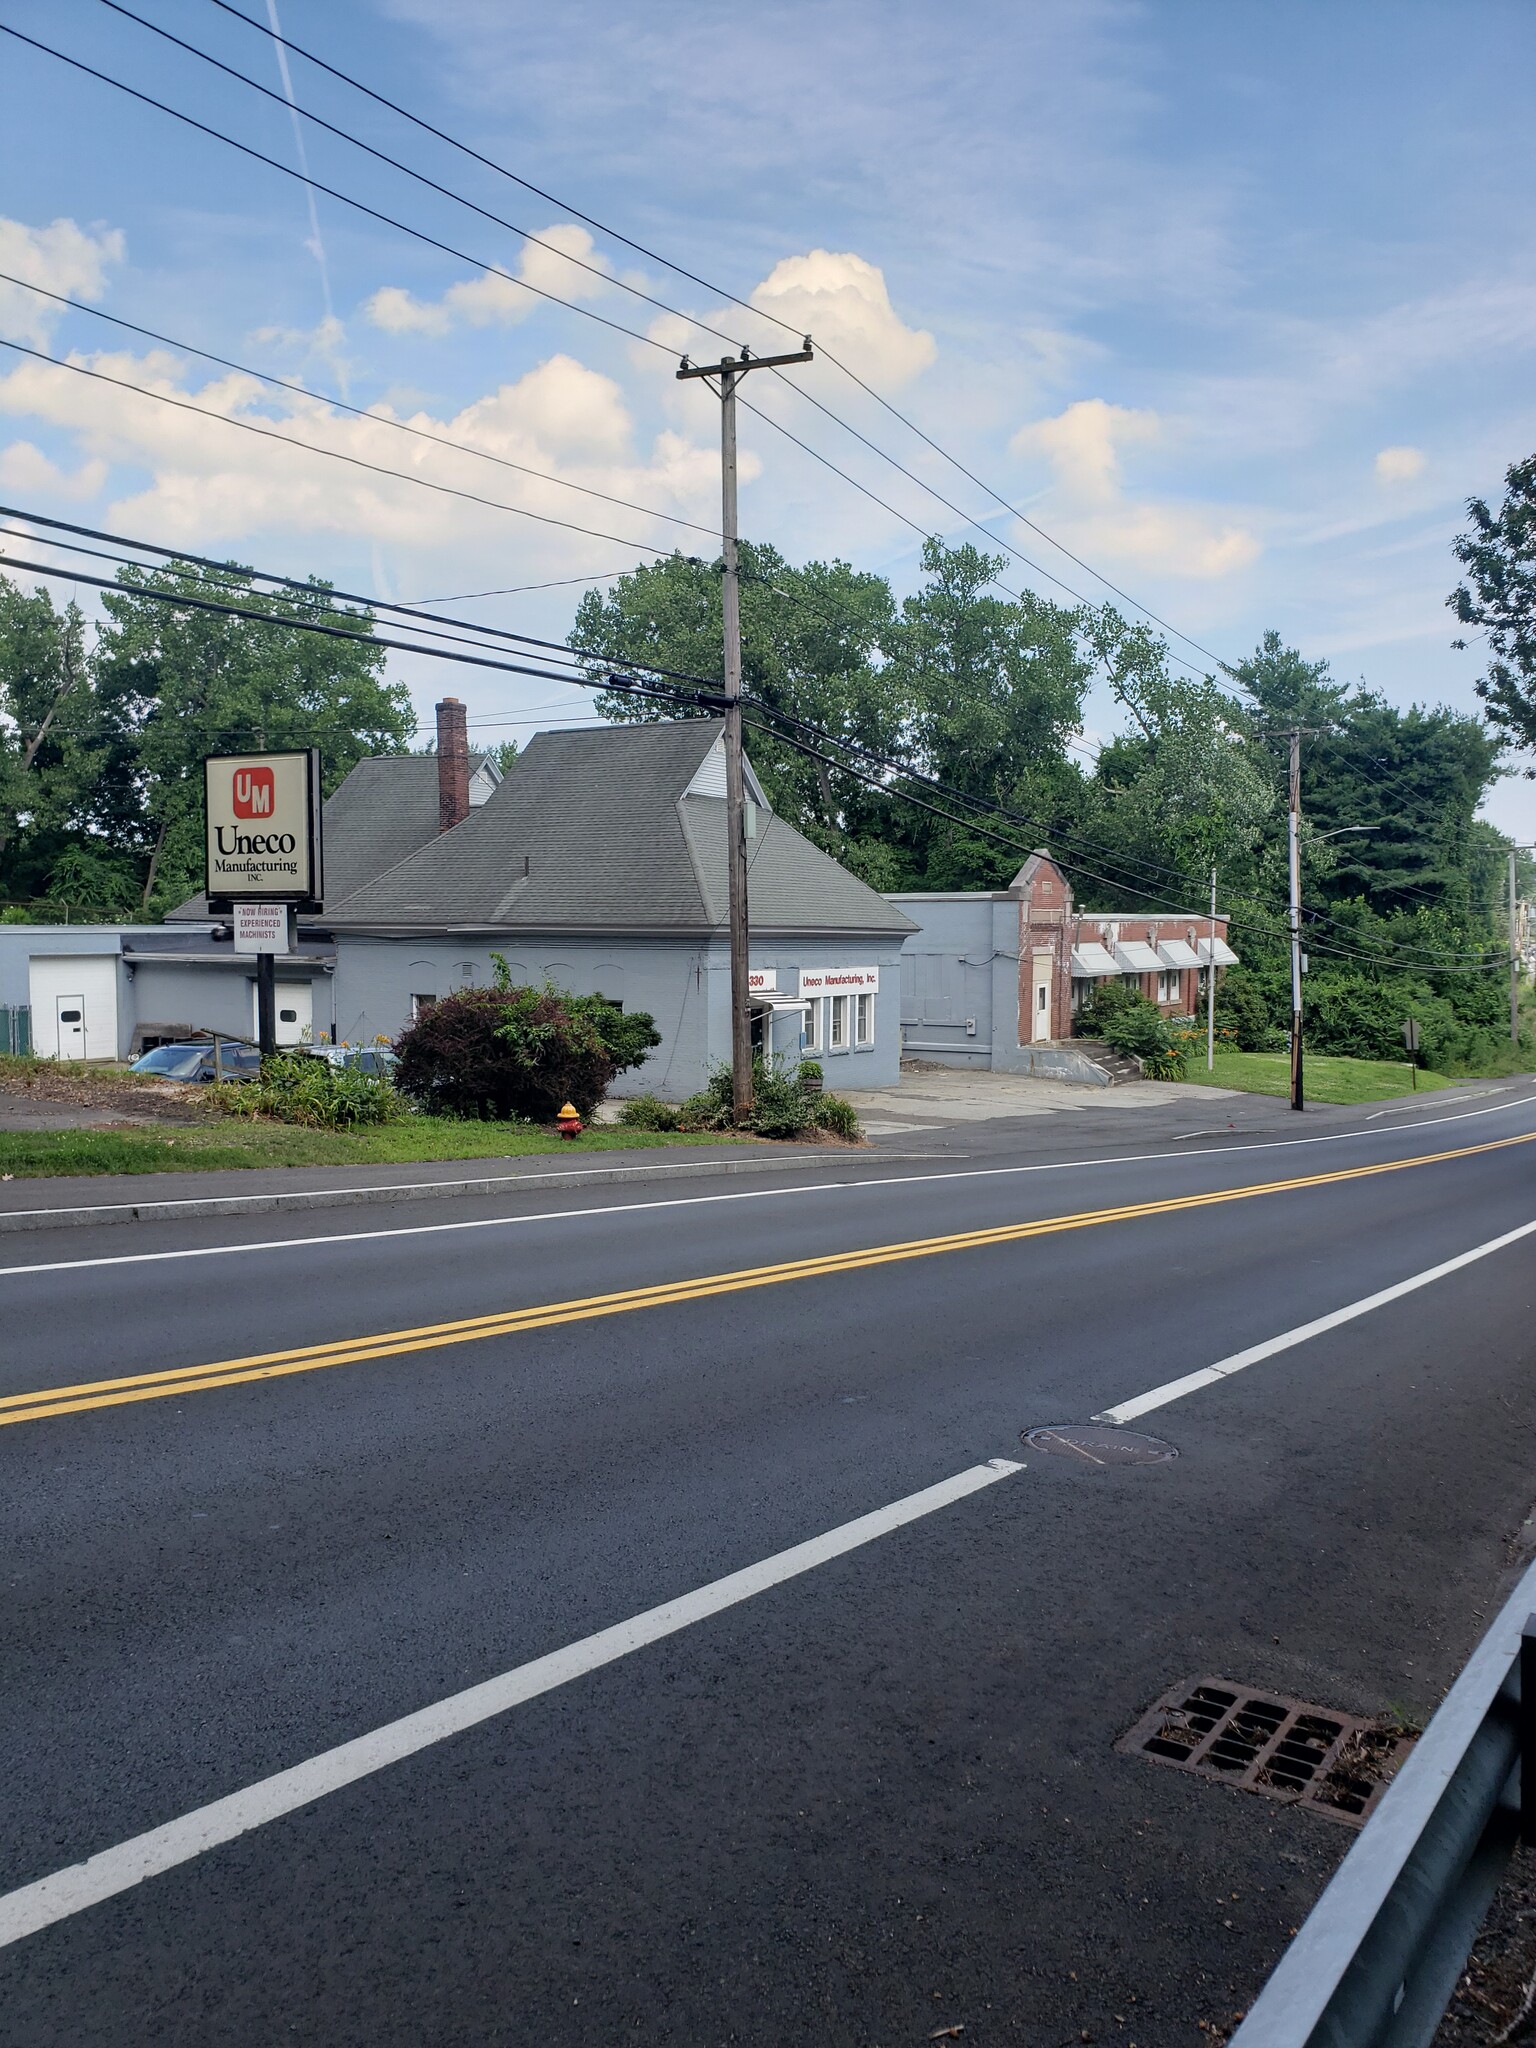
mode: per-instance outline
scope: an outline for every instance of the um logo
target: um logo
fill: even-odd
[[[269,818],[273,814],[275,798],[274,771],[269,767],[256,766],[237,768],[233,773],[233,811],[237,818],[248,819]]]

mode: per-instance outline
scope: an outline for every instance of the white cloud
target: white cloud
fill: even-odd
[[[859,255],[817,249],[781,260],[749,296],[754,308],[773,315],[797,332],[810,334],[873,383],[888,387],[909,381],[934,361],[937,352],[932,334],[906,326],[894,310],[882,271]],[[781,336],[784,347],[793,346],[790,336]]]
[[[30,441],[21,440],[12,443],[0,453],[0,483],[6,490],[24,494],[41,494],[77,502],[89,500],[99,494],[107,480],[107,465],[100,458],[88,460],[72,473],[64,471]]]
[[[1098,398],[1074,403],[1056,417],[1031,423],[1020,429],[1009,445],[1014,455],[1042,454],[1052,465],[1059,487],[1079,505],[1106,506],[1118,503],[1123,487],[1119,459],[1119,446],[1155,443],[1161,436],[1161,425],[1156,413],[1114,406]]]
[[[1009,451],[1019,457],[1043,457],[1054,473],[1054,487],[1048,505],[1050,530],[1086,559],[1108,558],[1168,574],[1197,579],[1218,579],[1250,564],[1261,550],[1257,538],[1240,524],[1224,523],[1199,506],[1136,501],[1128,498],[1120,459],[1122,448],[1156,446],[1169,438],[1160,415],[1092,399],[1075,402],[1056,417],[1029,423],[1012,438]]]
[[[438,301],[422,301],[400,286],[386,286],[374,293],[363,310],[373,324],[389,332],[441,335],[458,326],[516,325],[538,305],[537,293],[544,292],[577,302],[598,297],[609,288],[606,279],[580,266],[585,263],[607,270],[586,229],[572,223],[554,224],[523,244],[517,274],[528,291],[509,277],[490,271],[451,286]]]
[[[277,439],[244,432],[46,363],[25,362],[0,380],[0,414],[28,416],[70,435],[87,464],[69,477],[29,443],[13,444],[0,471],[40,491],[79,495],[113,486],[123,493],[109,509],[112,520],[205,553],[261,533],[328,535],[396,550],[400,574],[436,586],[451,565],[450,586],[612,567],[612,556],[654,548],[708,552],[711,536],[564,489],[558,478],[709,525],[718,491],[718,457],[674,432],[661,432],[644,452],[619,386],[568,356],[557,355],[444,419],[418,409],[404,422],[455,444],[443,449],[402,435],[383,406],[362,417],[339,415],[321,401],[286,395],[275,401],[250,377],[230,373],[197,385],[183,362],[164,351],[70,359],[227,419],[275,431]],[[604,531],[603,540],[418,487],[417,476],[530,513]],[[545,473],[532,477],[473,459],[474,448]],[[326,459],[310,450],[331,450],[403,475],[398,478]],[[114,474],[124,470],[149,480],[141,488]]]
[[[72,220],[61,218],[42,228],[31,228],[16,220],[0,217],[0,270],[26,279],[46,289],[90,302],[102,296],[107,266],[123,261],[125,244],[121,231],[107,228],[82,229]],[[66,309],[9,283],[0,283],[0,324],[15,339],[34,346],[44,346]]]
[[[1374,467],[1377,478],[1384,483],[1410,482],[1420,475],[1426,465],[1423,451],[1410,446],[1390,446],[1381,450],[1375,458]]]

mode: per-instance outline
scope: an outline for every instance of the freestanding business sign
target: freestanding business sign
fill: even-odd
[[[214,914],[227,913],[235,901],[289,903],[294,909],[314,912],[322,908],[323,887],[319,805],[320,771],[317,750],[205,757],[206,835],[206,891]]]
[[[205,757],[206,893],[211,914],[233,917],[235,951],[255,955],[257,1034],[263,1056],[276,1051],[275,955],[292,950],[293,914],[324,909],[320,816],[320,763],[317,749]]]

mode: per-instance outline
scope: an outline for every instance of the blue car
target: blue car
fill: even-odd
[[[181,1082],[212,1082],[215,1078],[214,1048],[211,1040],[157,1046],[131,1064],[129,1071]],[[225,1079],[250,1079],[260,1075],[260,1055],[256,1048],[247,1044],[226,1041],[221,1044],[220,1061]]]

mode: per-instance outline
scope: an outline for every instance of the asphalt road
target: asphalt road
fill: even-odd
[[[1035,1132],[969,1160],[851,1158],[847,1176],[546,1197],[9,1237],[0,1244],[0,1539],[5,1585],[0,1938],[0,2031],[7,2048],[208,2044],[903,2042],[1197,2042],[1231,2025],[1352,1837],[1336,1822],[1116,1753],[1113,1742],[1170,1683],[1210,1672],[1343,1710],[1429,1712],[1532,1536],[1536,1235],[1157,1409],[1140,1423],[1178,1448],[1169,1463],[1103,1468],[1021,1445],[1030,1426],[1084,1419],[1536,1222],[1536,1100],[1528,1089],[1323,1129],[1139,1148],[1147,1157],[1040,1160]],[[487,1719],[397,1724],[504,1673],[521,1673]],[[274,1776],[390,1728],[371,1770],[322,1763],[285,1793]],[[969,1472],[973,1488],[876,1532],[855,1523]],[[136,1883],[141,1848],[40,1889],[37,1883],[156,1829],[158,1872]],[[718,1583],[837,1530],[845,1535],[743,1584]],[[704,1607],[603,1635],[705,1587]],[[555,1670],[525,1666],[599,1637]]]

